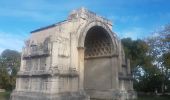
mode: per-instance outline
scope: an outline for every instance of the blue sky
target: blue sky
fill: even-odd
[[[162,26],[166,24],[170,23],[170,0],[0,0],[0,53],[5,49],[11,49],[21,51],[22,47],[24,46],[24,42],[28,37],[31,31],[40,27],[52,24],[62,20],[66,19],[68,15],[71,10],[79,8],[83,6],[92,11],[111,20],[113,23],[113,31],[116,32],[119,38],[130,37],[134,39],[140,38],[144,38],[151,35],[152,32],[158,29]]]

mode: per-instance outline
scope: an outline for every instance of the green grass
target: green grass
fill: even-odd
[[[138,99],[136,100],[170,100],[170,96],[138,96]]]
[[[9,100],[10,96],[10,93],[12,92],[0,92],[0,100]]]
[[[146,95],[144,96],[138,96],[138,99],[136,100],[170,100],[170,96],[150,96],[152,95],[148,96]],[[0,100],[9,100],[10,96],[10,93],[12,92],[0,92]]]

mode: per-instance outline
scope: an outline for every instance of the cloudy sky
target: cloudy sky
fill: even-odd
[[[40,27],[52,24],[63,20],[67,18],[67,16],[71,10],[79,8],[83,6],[92,11],[109,19],[114,23],[113,27],[113,31],[116,32],[119,38],[130,37],[134,39],[140,38],[144,38],[151,35],[152,32],[158,29],[162,26],[166,24],[170,23],[170,0],[0,0],[0,53],[5,49],[11,49],[21,51],[24,44],[24,40],[29,37],[29,32]]]

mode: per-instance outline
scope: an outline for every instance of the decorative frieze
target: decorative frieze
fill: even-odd
[[[78,76],[78,71],[74,68],[70,68],[66,70],[61,70],[60,68],[60,71],[57,67],[57,69],[55,68],[51,68],[48,70],[42,70],[28,71],[19,71],[17,75],[19,76],[17,77],[21,77],[36,76],[68,76],[73,77]]]
[[[48,44],[44,44],[40,43],[38,44],[31,45],[27,47],[24,47],[23,50],[23,58],[26,59],[31,58],[29,57],[34,58],[44,56],[49,56],[50,54],[50,48],[48,48]]]

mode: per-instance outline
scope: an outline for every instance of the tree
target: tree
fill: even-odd
[[[134,79],[134,88],[138,91],[149,92],[153,92],[156,90],[154,89],[160,88],[160,84],[161,80],[160,75],[160,71],[152,64],[153,60],[152,56],[149,55],[148,52],[150,49],[150,48],[146,41],[140,39],[134,40],[133,40],[130,38],[126,38],[122,39],[122,42],[127,59],[128,58],[130,58],[132,70],[132,72]]]
[[[126,57],[130,59],[131,63],[132,70],[133,69],[134,69],[139,66],[151,66],[152,64],[151,65],[152,58],[148,55],[147,54],[147,53],[149,49],[149,47],[145,41],[139,39],[137,40],[133,40],[130,38],[125,38],[121,40],[121,41],[123,45],[126,56]]]
[[[170,47],[170,23],[169,25],[165,25],[165,27],[158,31],[152,36],[144,40],[139,40],[141,39],[135,40],[133,40],[129,38],[122,39],[122,43],[124,47],[125,53],[128,58],[130,58],[131,62],[132,72],[135,80],[134,81],[134,88],[139,91],[150,92],[154,92],[155,89],[160,92],[164,93],[165,91],[165,87],[168,87],[169,91],[170,91]]]
[[[146,41],[150,48],[148,54],[154,58],[153,65],[160,69],[162,76],[161,74],[162,78],[162,91],[164,94],[166,84],[168,80],[170,77],[169,73],[170,67],[168,65],[168,60],[165,58],[168,58],[168,55],[170,51],[170,25],[166,25],[165,27],[160,30],[156,32],[155,32],[153,36],[148,38]]]
[[[3,89],[9,90],[13,89],[15,86],[15,82],[18,69],[19,71],[20,63],[20,58],[21,56],[19,52],[12,50],[7,49],[3,51],[0,56],[0,86],[1,86],[0,88],[5,88]]]
[[[166,68],[170,69],[170,52],[166,53],[164,53],[162,59],[163,57],[163,65],[167,67]]]

